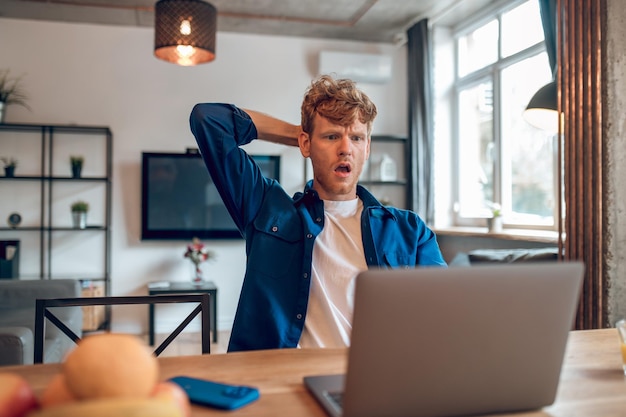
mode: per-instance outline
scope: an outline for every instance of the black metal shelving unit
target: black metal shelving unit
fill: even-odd
[[[22,233],[37,233],[39,242],[39,279],[72,278],[82,281],[89,281],[103,286],[105,295],[110,296],[111,246],[112,147],[113,136],[111,130],[107,127],[68,125],[4,124],[0,124],[0,156],[4,156],[7,148],[3,146],[4,139],[10,138],[11,132],[31,134],[38,137],[40,147],[30,147],[30,153],[40,152],[39,171],[38,175],[19,175],[19,164],[15,177],[0,176],[0,196],[2,195],[2,185],[8,183],[36,183],[39,187],[39,223],[34,225],[11,227],[7,224],[0,226],[0,236],[4,236],[9,232],[14,235]],[[102,273],[95,276],[88,276],[79,270],[72,277],[67,274],[58,275],[54,273],[52,263],[55,234],[60,233],[104,233],[104,256]],[[54,215],[55,189],[59,184],[104,185],[104,209],[103,224],[95,224],[83,229],[54,224]],[[104,140],[104,162],[104,176],[82,176],[76,179],[70,175],[59,175],[55,168],[55,152],[62,141],[69,137],[87,141],[92,140]],[[104,327],[110,323],[110,309],[106,309]],[[28,157],[21,146],[17,159],[24,159]],[[5,174],[0,169],[0,175]]]

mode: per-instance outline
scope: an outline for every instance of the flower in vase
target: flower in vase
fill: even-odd
[[[193,238],[192,243],[188,245],[184,254],[184,257],[189,258],[193,262],[196,267],[201,263],[210,259],[214,258],[214,253],[209,250],[198,238]]]
[[[215,257],[214,253],[209,250],[198,238],[193,238],[192,243],[188,245],[184,254],[184,257],[189,258],[193,263],[195,267],[193,278],[193,282],[200,284],[203,280],[202,273],[199,267],[200,263],[204,262]]]

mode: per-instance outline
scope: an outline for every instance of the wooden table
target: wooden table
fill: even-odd
[[[258,401],[239,410],[227,413],[231,416],[296,416],[300,417],[313,416],[324,417],[324,413],[302,384],[302,377],[306,375],[345,372],[347,350],[341,349],[286,349],[264,351],[196,356],[159,358],[162,379],[182,374],[236,384],[248,384],[260,388],[261,397]],[[556,401],[553,405],[534,412],[505,415],[519,417],[605,417],[626,415],[626,381],[622,369],[618,338],[615,329],[579,331],[571,332]],[[16,372],[25,376],[37,394],[41,393],[54,374],[61,368],[59,364],[0,367],[1,372]],[[202,407],[193,406],[192,416],[225,416],[224,412]]]

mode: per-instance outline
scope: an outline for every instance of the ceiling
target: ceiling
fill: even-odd
[[[273,35],[323,38],[375,42],[394,43],[404,43],[404,33],[414,23],[426,17],[440,21],[456,21],[497,0],[209,0],[218,9],[218,31]],[[0,17],[97,24],[153,27],[155,0],[0,0]]]

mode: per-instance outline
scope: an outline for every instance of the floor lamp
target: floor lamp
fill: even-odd
[[[563,211],[563,171],[562,159],[563,157],[563,147],[561,135],[562,129],[562,119],[559,127],[559,115],[557,101],[557,88],[556,81],[552,81],[542,87],[534,94],[524,112],[523,116],[528,123],[538,128],[552,133],[557,135],[557,210],[558,234],[558,253],[559,259],[563,258]]]

